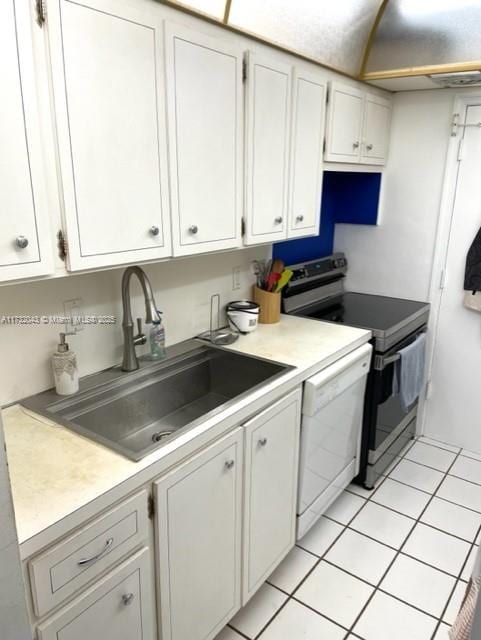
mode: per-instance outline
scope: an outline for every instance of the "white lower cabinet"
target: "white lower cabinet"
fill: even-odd
[[[153,603],[150,554],[148,548],[143,548],[68,605],[39,626],[37,630],[39,640],[155,640],[155,627],[152,603]]]
[[[158,578],[160,602],[161,640],[211,640],[218,633],[240,607],[241,544],[243,431],[239,428],[178,467],[155,483],[157,509],[156,518],[157,530]]]
[[[263,412],[244,425],[246,446],[245,483],[244,547],[243,554],[243,605],[252,596],[293,546],[295,541],[296,505],[298,478],[299,440],[301,401],[301,393],[299,389]]]

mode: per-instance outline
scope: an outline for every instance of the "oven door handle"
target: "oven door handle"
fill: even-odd
[[[388,366],[399,360],[401,356],[400,353],[396,353],[391,356],[385,358],[382,356],[376,355],[374,361],[374,369],[378,371],[382,371]]]

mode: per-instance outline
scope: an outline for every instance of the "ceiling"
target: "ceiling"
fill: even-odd
[[[168,4],[193,11],[230,27],[250,34],[345,74],[394,90],[403,90],[413,88],[433,88],[437,86],[426,76],[435,73],[481,69],[481,0],[191,0],[163,0]]]

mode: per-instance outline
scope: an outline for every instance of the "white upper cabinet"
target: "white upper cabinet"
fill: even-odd
[[[367,93],[365,101],[365,106],[363,127],[361,157],[361,162],[369,164],[384,164],[386,160],[388,151],[391,116],[391,102],[374,94]]]
[[[322,180],[322,171],[326,92],[326,84],[319,76],[296,69],[294,73],[293,88],[292,136],[291,140],[288,238],[310,235],[315,235],[319,232]]]
[[[246,156],[246,244],[273,242],[287,238],[288,225],[287,215],[288,197],[289,140],[291,113],[291,96],[292,68],[276,61],[256,54],[249,53],[247,69],[246,128],[247,151]]]
[[[223,41],[177,25],[166,23],[166,67],[168,111],[168,127],[174,256],[240,247],[242,243],[241,226],[243,199],[243,143],[242,120],[243,116],[242,51]]]
[[[325,160],[335,162],[370,164],[386,164],[389,139],[391,114],[391,102],[374,94],[364,92],[352,86],[336,82],[331,82],[328,107]]]
[[[336,82],[331,82],[328,109],[325,161],[359,163],[361,147],[361,132],[363,120],[364,93],[354,87]]]
[[[47,0],[47,13],[60,168],[64,200],[64,214],[68,244],[68,265],[71,270],[90,268],[161,258],[171,255],[171,246],[164,115],[162,20],[152,11],[132,8],[132,3],[122,0],[89,0],[79,3],[68,0]]]
[[[0,281],[44,275],[53,270],[52,247],[50,242],[44,170],[39,133],[38,105],[35,90],[35,81],[30,3],[11,0],[3,0],[0,5],[0,81],[2,88],[0,128],[1,151],[0,156]]]

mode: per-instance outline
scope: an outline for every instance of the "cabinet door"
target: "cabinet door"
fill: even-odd
[[[134,9],[127,0],[87,0],[81,3],[68,0],[47,0],[47,10],[60,165],[64,199],[64,213],[68,243],[68,266],[74,270],[162,258],[171,254],[164,127],[162,61],[162,21],[151,11]]]
[[[326,149],[324,157],[326,161],[337,162],[356,163],[360,162],[361,144],[361,132],[363,119],[364,97],[363,92],[351,86],[336,82],[331,82],[330,87],[328,107],[326,145]]]
[[[362,142],[362,149],[361,162],[367,164],[385,164],[387,157],[390,133],[391,111],[391,101],[370,93],[366,94]]]
[[[265,411],[245,425],[246,433],[246,464],[245,497],[243,595],[243,605],[247,601],[270,574],[294,545],[295,539],[300,430],[301,390],[299,389]]]
[[[152,584],[149,548],[144,548],[114,570],[75,600],[38,626],[38,640],[154,640],[154,621]]]
[[[214,39],[178,25],[166,24],[166,53],[169,147],[174,251],[174,255],[186,255],[241,246],[241,225],[243,190],[242,158],[243,154],[242,125],[242,52],[219,39]]]
[[[0,136],[2,151],[0,155],[0,281],[42,275],[52,271],[52,249],[49,238],[49,227],[47,219],[47,206],[39,130],[40,125],[36,94],[30,11],[30,3],[5,0],[0,3],[0,81],[2,88],[0,128]]]
[[[293,87],[293,103],[290,178],[289,215],[288,237],[297,237],[309,235],[315,235],[319,233],[322,179],[322,164],[324,137],[326,83],[316,75],[296,70],[294,74]]]
[[[288,225],[287,218],[289,135],[291,112],[291,67],[249,52],[247,71],[247,124],[246,137],[247,143],[246,166],[246,244],[273,242],[286,238]]]
[[[211,640],[240,608],[242,471],[242,429],[238,429],[230,435],[205,450],[161,479],[156,483],[158,559],[162,635],[162,640]]]

